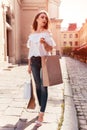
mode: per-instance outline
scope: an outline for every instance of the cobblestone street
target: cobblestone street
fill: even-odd
[[[77,113],[78,122],[79,126],[79,130],[87,130],[87,64],[81,62],[77,60],[67,57],[65,57],[66,61],[66,64],[69,77],[70,81],[70,84],[72,88],[73,96],[74,101]]]

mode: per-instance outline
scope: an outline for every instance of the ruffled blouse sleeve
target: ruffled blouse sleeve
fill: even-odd
[[[28,36],[27,44],[27,48],[30,48],[31,42],[31,36]]]

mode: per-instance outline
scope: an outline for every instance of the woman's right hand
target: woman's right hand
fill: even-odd
[[[28,72],[30,75],[31,71],[31,65],[28,65]]]

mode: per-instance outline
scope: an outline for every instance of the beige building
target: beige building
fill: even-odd
[[[28,36],[31,32],[31,27],[33,19],[35,15],[39,10],[44,9],[47,11],[48,11],[51,21],[51,28],[53,35],[55,41],[57,45],[57,50],[60,50],[60,32],[62,19],[58,19],[59,15],[59,10],[60,0],[23,0],[0,0],[0,26],[1,24],[0,33],[0,59],[2,59],[2,61],[6,61],[14,64],[17,63],[26,62],[27,60],[28,50],[26,46],[26,41],[27,43]]]
[[[83,44],[87,44],[87,19],[86,19],[84,24],[82,26],[79,31],[79,38],[80,36],[79,40],[80,46],[85,45]]]
[[[75,26],[71,26],[71,25],[73,25],[73,24],[69,25],[68,29],[65,30],[61,30],[61,49],[63,50],[65,47],[71,47],[71,48],[75,48],[79,46],[79,32]],[[71,26],[71,27],[70,26]]]
[[[83,24],[79,31],[78,30],[79,34],[79,47],[77,49],[73,50],[73,56],[81,61],[85,62],[86,64],[87,62],[87,21],[86,19],[84,24],[83,22]]]
[[[61,47],[74,47],[72,48],[77,47],[79,46],[79,35],[78,31],[61,31]]]
[[[71,27],[70,28],[70,24],[67,30],[65,30],[61,31],[61,50],[63,53],[63,49],[69,47],[70,47],[75,50],[76,54],[77,54],[84,57],[85,55],[87,58],[87,18],[84,23],[83,23],[81,28],[79,30],[74,26],[74,29],[72,28],[73,26]],[[78,52],[76,52],[77,49]]]

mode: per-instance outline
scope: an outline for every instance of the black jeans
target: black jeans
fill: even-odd
[[[31,67],[33,76],[35,81],[36,89],[37,96],[39,104],[41,108],[40,109],[41,112],[44,112],[46,107],[48,95],[48,89],[45,85],[45,88],[42,84],[42,80],[41,69],[42,68],[41,63],[41,57],[33,57],[35,56],[31,57]]]

